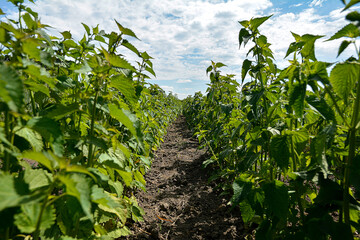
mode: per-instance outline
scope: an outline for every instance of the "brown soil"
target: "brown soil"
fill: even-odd
[[[214,190],[216,186],[208,183],[209,175],[206,170],[202,168],[202,163],[206,158],[206,154],[204,150],[199,150],[197,140],[193,138],[191,132],[187,129],[185,118],[181,116],[168,128],[168,132],[161,147],[155,154],[151,170],[146,174],[147,188],[147,192],[140,192],[136,193],[139,204],[145,211],[144,221],[132,226],[134,234],[127,239],[217,239],[243,239],[246,233],[239,211],[235,210],[230,212],[227,205],[228,199],[219,196],[220,192]]]

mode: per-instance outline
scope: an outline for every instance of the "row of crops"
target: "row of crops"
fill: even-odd
[[[346,49],[355,47],[354,56],[341,63],[329,63],[318,61],[315,56],[315,41],[324,37],[310,34],[300,35],[293,33],[294,41],[290,44],[285,57],[290,57],[289,66],[282,70],[278,69],[266,36],[260,33],[259,26],[272,16],[256,18],[239,22],[242,27],[239,33],[240,48],[248,43],[251,47],[242,65],[242,85],[234,79],[234,75],[222,75],[220,69],[225,64],[213,62],[207,70],[211,82],[205,95],[199,93],[187,98],[184,111],[190,126],[194,129],[199,140],[212,156],[202,164],[215,170],[211,180],[217,180],[224,194],[229,194],[231,207],[240,208],[243,220],[248,227],[255,228],[255,239],[330,239],[354,239],[360,230],[360,166],[359,143],[360,81],[359,46],[356,40],[360,35],[360,12],[354,11],[346,15],[348,24],[327,40],[343,39],[338,50],[338,56]],[[360,1],[352,1],[345,5],[344,11]],[[252,80],[244,82],[246,76]]]
[[[144,210],[139,207],[133,193],[138,189],[145,190],[144,174],[150,168],[153,152],[161,142],[167,126],[176,116],[181,108],[180,102],[173,94],[168,95],[156,85],[147,83],[148,74],[155,75],[150,56],[145,52],[140,51],[127,40],[137,38],[134,32],[117,22],[118,32],[106,33],[97,26],[91,28],[84,23],[84,37],[79,41],[75,41],[69,31],[62,32],[60,37],[51,36],[47,30],[49,26],[40,22],[37,14],[23,4],[24,0],[9,0],[19,9],[18,20],[8,19],[0,22],[0,205],[0,239],[113,239],[130,234],[129,225],[143,219]],[[121,53],[125,51],[138,59],[135,64],[130,64]],[[6,14],[0,8],[0,15]]]

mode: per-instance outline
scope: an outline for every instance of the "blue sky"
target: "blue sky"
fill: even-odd
[[[318,60],[334,62],[344,60],[353,53],[350,49],[338,59],[336,58],[339,41],[323,42],[346,24],[344,17],[346,13],[341,12],[343,5],[340,0],[150,0],[35,0],[36,4],[27,3],[33,10],[38,12],[43,23],[50,25],[59,31],[70,30],[76,39],[80,39],[84,32],[81,22],[91,26],[97,26],[109,32],[117,30],[114,18],[124,26],[132,29],[142,41],[131,39],[132,43],[142,51],[147,51],[154,59],[154,69],[158,77],[149,81],[159,85],[165,90],[175,92],[181,99],[198,91],[205,92],[209,80],[206,74],[206,68],[210,65],[210,61],[221,62],[227,65],[222,72],[236,74],[236,80],[241,74],[241,64],[245,58],[248,49],[238,49],[238,33],[241,27],[238,21],[266,15],[275,14],[268,21],[261,26],[260,31],[267,36],[275,56],[277,65],[281,68],[287,67],[287,61],[284,57],[288,46],[293,40],[290,31],[300,34],[308,33],[327,36],[316,43],[316,55]],[[6,0],[0,0],[0,8],[7,14],[15,16],[14,10]],[[136,60],[131,54],[124,52],[128,59]]]

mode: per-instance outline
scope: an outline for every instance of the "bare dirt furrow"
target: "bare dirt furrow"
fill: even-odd
[[[156,156],[153,161],[152,168],[146,175],[147,187],[147,192],[140,192],[136,193],[140,206],[146,211],[145,221],[134,226],[134,235],[127,238],[130,239],[231,239],[243,239],[245,232],[239,211],[229,212],[226,199],[219,196],[219,192],[214,191],[216,185],[210,185],[208,182],[209,175],[206,170],[202,168],[202,163],[206,158],[204,150],[199,150],[197,141],[188,129],[184,117],[180,116],[168,129],[168,132],[160,149],[156,152]]]

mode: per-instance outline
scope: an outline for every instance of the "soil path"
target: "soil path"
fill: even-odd
[[[181,240],[188,239],[243,239],[245,232],[239,212],[229,212],[226,199],[219,197],[219,193],[214,190],[216,186],[208,184],[209,174],[202,167],[202,163],[206,158],[204,150],[198,150],[198,143],[187,128],[186,122],[184,117],[180,116],[168,129],[168,132],[160,149],[156,152],[156,156],[153,161],[152,168],[146,175],[147,187],[147,192],[139,192],[135,195],[138,198],[139,204],[145,211],[144,221],[134,226],[134,235],[127,238],[130,239],[177,239]]]

